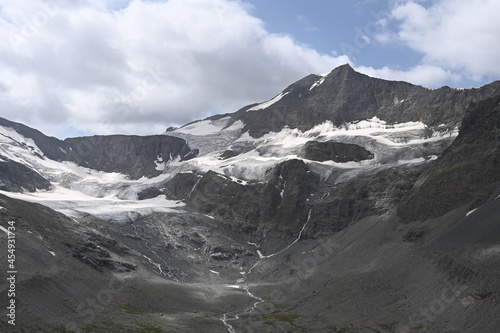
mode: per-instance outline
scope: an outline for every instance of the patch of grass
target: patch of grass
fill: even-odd
[[[98,323],[90,324],[82,328],[81,332],[90,333],[107,333],[111,332],[132,333],[163,333],[163,330],[148,323],[137,323],[138,327],[128,326],[123,325],[115,322],[102,322]],[[61,331],[61,333],[66,333],[66,331]]]
[[[56,327],[58,328],[54,328],[53,331],[55,333],[73,333],[74,331],[66,329],[65,327]]]
[[[421,227],[408,231],[403,237],[406,242],[416,242],[425,236],[430,230],[429,228],[424,226],[425,227]]]
[[[395,332],[395,330],[397,326],[399,323],[397,322],[391,322],[393,323],[385,324],[379,324],[379,327],[386,331],[391,332]]]
[[[149,324],[139,324],[140,327],[138,331],[136,332],[141,333],[162,333],[165,332],[161,329],[157,327],[153,326]]]
[[[376,333],[383,333],[379,330],[374,328],[368,327],[364,327],[367,329],[372,331]]]
[[[281,309],[285,309],[286,306],[284,304],[278,303],[271,303],[276,307],[274,308]]]
[[[329,327],[329,329],[333,330],[332,333],[348,333],[350,329],[349,327],[343,327],[339,328],[335,327]]]
[[[443,170],[434,174],[430,176],[429,181],[430,182],[436,182],[442,180],[442,179],[450,176],[450,175],[464,171],[471,167],[473,165],[470,163],[466,163],[464,164],[458,165],[448,169]]]
[[[88,333],[93,333],[118,332],[116,331],[130,333],[134,332],[133,330],[129,329],[125,326],[124,325],[112,322],[100,322],[102,323],[94,324],[90,324],[82,328],[82,331]]]
[[[273,314],[268,314],[264,315],[264,318],[269,320],[272,319],[280,321],[287,322],[291,324],[293,324],[293,321],[299,318],[300,318],[300,316],[296,314],[289,313],[289,314],[280,313],[277,313]]]
[[[125,303],[127,304],[120,305],[118,308],[130,314],[144,314],[144,311],[137,307],[129,303]]]
[[[383,238],[382,238],[379,243],[381,244],[379,245],[383,245],[389,243],[393,240],[393,237],[391,236],[387,236]]]

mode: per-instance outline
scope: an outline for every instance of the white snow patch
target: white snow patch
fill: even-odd
[[[86,195],[86,194],[59,186],[55,186],[55,188],[49,191],[40,191],[33,193],[16,193],[0,191],[1,194],[17,199],[42,204],[71,217],[77,217],[84,213],[90,214],[101,218],[119,221],[127,220],[129,217],[141,215],[148,215],[154,212],[183,212],[178,209],[184,207],[184,203],[165,199],[160,196],[156,198],[141,201],[137,200],[125,200],[119,199],[115,196],[111,196],[104,198],[98,198]]]
[[[165,161],[162,156],[157,156],[156,160],[154,162],[156,166],[155,167],[156,170],[159,171],[164,171],[166,170],[169,163],[169,161]],[[179,155],[175,160],[179,160],[181,159]],[[170,160],[173,160],[171,154],[170,156]]]
[[[219,122],[208,120],[202,120],[186,126],[180,128],[173,131],[175,133],[182,133],[199,136],[216,134],[222,130],[228,122],[223,122],[219,121]],[[167,133],[168,136],[171,132]]]
[[[235,140],[239,137],[244,126],[243,122],[239,120],[231,124],[232,118],[230,117],[226,117],[216,120],[205,120],[194,123],[173,131],[164,133],[165,135],[177,137],[185,139],[191,149],[199,149],[199,157],[219,150],[226,149]]]
[[[225,287],[229,288],[236,289],[241,289],[241,286],[237,285],[228,285]]]
[[[168,169],[178,168],[184,171],[189,170],[202,174],[210,170],[230,178],[233,181],[244,184],[243,181],[264,181],[267,170],[284,161],[298,158],[300,151],[306,142],[315,140],[321,142],[332,141],[343,143],[357,144],[375,154],[373,159],[358,162],[336,163],[332,161],[319,162],[304,160],[307,164],[315,166],[315,172],[321,171],[327,176],[333,169],[359,169],[373,167],[382,164],[397,164],[400,159],[401,163],[420,163],[429,157],[423,158],[420,145],[427,142],[431,143],[443,140],[451,140],[458,135],[458,130],[448,131],[444,133],[435,132],[430,137],[426,125],[420,122],[412,122],[396,124],[390,124],[374,116],[373,118],[345,124],[339,127],[334,126],[332,122],[326,121],[306,131],[284,127],[280,132],[270,132],[259,138],[253,138],[246,132],[238,135],[232,141],[228,139],[224,145],[213,144],[206,154],[197,157],[188,161],[169,163]],[[219,155],[229,146],[241,149],[243,152],[236,156],[222,160]],[[212,136],[198,136],[197,141],[206,143],[211,141]],[[217,140],[221,140],[222,132],[217,135]],[[432,155],[431,159],[437,158]]]
[[[274,104],[280,100],[286,95],[290,92],[283,93],[283,92],[281,93],[272,99],[268,101],[257,105],[247,110],[247,112],[252,111],[256,111],[264,109],[269,107]]]
[[[283,185],[283,188],[280,193],[281,198],[283,198],[284,193],[286,185],[286,180]]]
[[[433,155],[425,159],[424,157],[423,157],[406,160],[399,160],[398,159],[397,164],[412,164],[421,163],[427,161],[432,161],[437,160],[438,156],[437,155]]]
[[[259,245],[258,244],[247,241],[247,244],[251,245],[257,248],[259,248]]]
[[[0,126],[0,143],[5,143],[10,145],[15,144],[20,146],[28,150],[33,153],[36,153],[42,156],[44,155],[43,153],[31,138],[27,138],[18,133],[15,129],[8,127]]]
[[[465,215],[468,216],[474,213],[478,208],[474,209],[470,211]]]
[[[232,181],[242,185],[248,185],[248,182],[245,180],[239,179],[233,176],[230,176],[230,178]]]
[[[316,87],[319,86],[325,81],[326,77],[327,76],[322,76],[322,78],[318,80],[311,86],[309,90],[311,91],[312,90]]]

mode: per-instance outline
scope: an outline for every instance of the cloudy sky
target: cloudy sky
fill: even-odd
[[[500,78],[500,0],[184,0],[0,0],[0,117],[24,123],[57,137],[97,134],[160,134],[169,126],[176,126],[217,113],[234,112],[245,105],[270,99],[291,83],[311,73],[325,73],[342,64],[349,63],[357,70],[370,75],[393,80],[402,80],[432,88],[446,85],[459,88],[477,87]]]

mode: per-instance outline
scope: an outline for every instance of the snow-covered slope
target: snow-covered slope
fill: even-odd
[[[108,219],[122,219],[130,212],[149,214],[156,211],[171,211],[171,208],[184,206],[181,203],[160,198],[142,201],[137,200],[137,194],[144,189],[164,182],[174,175],[166,173],[154,178],[144,178],[137,180],[131,180],[125,175],[118,173],[107,173],[78,166],[72,162],[59,162],[47,158],[32,139],[26,138],[11,128],[0,126],[0,161],[11,160],[26,166],[51,182],[52,188],[48,190],[40,190],[35,193],[15,193],[0,191],[4,194],[15,198],[43,204],[71,216],[76,216],[80,213],[92,214]]]
[[[114,214],[119,220],[129,212],[144,212],[164,211],[169,207],[182,208],[182,203],[161,199],[139,202],[137,198],[139,193],[147,188],[163,186],[179,172],[193,172],[201,175],[210,170],[227,176],[240,183],[265,181],[266,172],[278,164],[291,159],[301,159],[324,180],[335,183],[371,170],[403,164],[421,163],[439,156],[458,134],[458,129],[448,130],[431,130],[422,122],[391,124],[375,117],[345,124],[341,127],[334,126],[332,122],[327,121],[306,131],[286,127],[278,132],[272,132],[255,139],[243,130],[244,125],[241,120],[235,121],[229,116],[214,120],[202,120],[165,133],[186,140],[190,148],[199,150],[198,156],[189,160],[157,161],[158,170],[162,170],[162,174],[156,177],[132,180],[124,174],[103,172],[78,166],[72,162],[60,162],[47,158],[32,139],[24,137],[12,128],[0,126],[0,158],[20,163],[35,171],[53,184],[51,190],[28,194],[6,194],[25,200],[44,204],[72,216],[77,212],[109,217]],[[363,147],[373,154],[373,158],[356,162],[315,161],[302,158],[300,153],[305,144],[311,141],[326,142],[331,141]],[[339,179],[330,179],[333,173]]]
[[[154,188],[161,189],[179,173],[191,173],[200,176],[211,170],[242,184],[265,182],[268,171],[287,160],[300,160],[325,183],[335,184],[360,175],[395,166],[419,164],[436,159],[451,144],[458,134],[457,124],[464,111],[461,107],[475,98],[495,92],[497,88],[493,85],[467,92],[444,88],[433,91],[401,82],[393,82],[371,78],[357,73],[346,64],[324,75],[311,75],[293,84],[267,102],[244,108],[235,113],[193,122],[182,127],[168,131],[150,140],[129,139],[122,136],[67,139],[54,146],[53,142],[43,140],[43,147],[27,135],[31,130],[24,127],[22,133],[8,126],[9,121],[4,120],[0,129],[0,162],[11,161],[25,166],[51,183],[54,197],[62,193],[66,200],[57,206],[46,194],[21,194],[28,200],[44,203],[67,213],[69,208],[77,211],[86,202],[93,201],[96,207],[121,207],[122,211],[134,211],[143,206],[152,211],[160,207],[178,207],[183,205],[165,200],[139,204],[137,199],[144,190]],[[325,143],[334,145],[328,159],[318,159],[304,152],[306,144]],[[368,153],[370,158],[351,158],[347,156],[337,159],[339,149],[348,156],[353,147]],[[85,157],[73,159],[66,157],[75,153],[80,147]],[[139,145],[147,146],[148,154],[140,155],[145,149]],[[126,153],[137,157],[122,158]],[[45,155],[50,147],[51,159]],[[140,165],[150,165],[141,170]],[[113,162],[121,165],[115,168]]]
[[[325,180],[333,169],[369,169],[382,166],[391,166],[400,164],[418,163],[438,157],[458,134],[458,129],[431,130],[423,122],[412,122],[397,124],[390,124],[376,117],[345,124],[340,128],[327,121],[306,131],[297,129],[285,128],[279,132],[271,132],[258,138],[252,138],[247,132],[243,132],[241,122],[236,122],[227,128],[230,117],[215,121],[207,120],[194,123],[182,128],[167,132],[165,134],[184,138],[192,149],[200,149],[199,156],[188,161],[171,163],[169,171],[173,167],[203,173],[209,170],[247,181],[264,181],[265,172],[279,163],[289,159],[301,159],[320,173]],[[319,162],[300,158],[300,151],[308,141],[326,142],[331,141],[348,144],[355,144],[373,153],[374,159],[357,162],[336,163],[332,161]],[[232,154],[224,155],[229,150]]]

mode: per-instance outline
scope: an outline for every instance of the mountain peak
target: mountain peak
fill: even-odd
[[[376,117],[390,124],[410,122],[421,122],[429,126],[436,126],[444,124],[454,127],[459,125],[466,108],[472,99],[479,99],[497,91],[495,87],[469,91],[460,91],[452,89],[441,89],[433,90],[401,81],[391,81],[378,78],[374,78],[356,71],[347,63],[336,68],[326,75],[310,75],[294,83],[273,99],[250,108],[246,108],[244,112],[235,114],[234,119],[243,121],[245,125],[244,130],[249,132],[252,137],[259,137],[270,132],[278,132],[285,127],[295,128],[304,131],[328,121],[337,127],[347,123]],[[472,98],[470,93],[475,94]]]
[[[359,80],[360,78],[373,79],[367,75],[366,75],[355,70],[348,64],[344,64],[332,70],[328,75],[328,77],[336,78],[340,80],[350,80],[354,79]]]
[[[356,72],[351,66],[349,63],[345,63],[347,64],[341,65],[333,69],[332,72],[341,71],[345,71]]]

